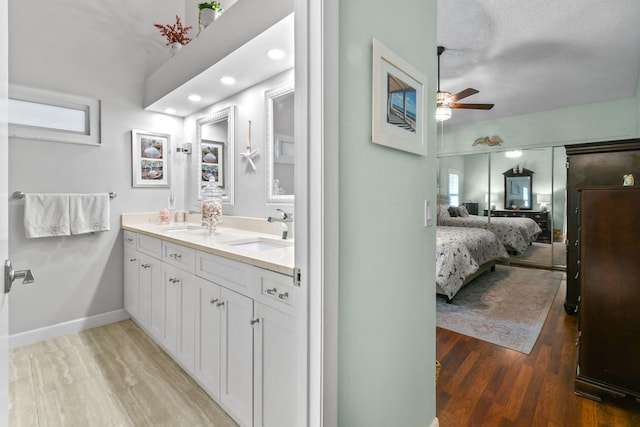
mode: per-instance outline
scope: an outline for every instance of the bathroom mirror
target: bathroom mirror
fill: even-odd
[[[233,204],[234,198],[234,164],[233,160],[235,128],[235,106],[231,106],[196,120],[197,154],[196,180],[198,187],[198,198],[201,199],[201,190],[212,181],[217,183],[224,193],[223,202]]]
[[[294,136],[294,83],[286,84],[265,92],[266,115],[267,121],[267,166],[266,170],[267,176],[266,182],[267,188],[267,203],[294,203],[294,149],[295,145]]]

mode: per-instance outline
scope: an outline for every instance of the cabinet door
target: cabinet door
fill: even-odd
[[[145,285],[149,290],[149,312],[148,331],[157,342],[162,342],[164,333],[164,286],[162,272],[162,262],[154,258],[149,258],[149,262],[145,263],[151,267],[141,266],[144,268],[143,273],[148,275],[148,285],[145,281]],[[142,278],[141,285],[142,287]]]
[[[139,315],[139,273],[140,265],[137,253],[135,250],[129,248],[125,248],[124,253],[124,308],[133,318],[138,319]]]
[[[223,305],[220,286],[201,279],[197,277],[197,295],[195,327],[196,338],[195,377],[203,387],[214,399],[219,400],[220,396],[221,370],[221,316]]]
[[[183,367],[190,373],[194,373],[195,365],[196,333],[196,316],[198,283],[198,279],[195,275],[182,271],[179,276],[180,282],[180,289],[178,313],[179,318],[178,331],[176,341],[176,357]]]
[[[300,387],[299,353],[297,343],[295,318],[260,303],[255,303],[255,316],[259,321],[255,324],[254,335],[254,370],[255,374],[254,393],[254,427],[296,427],[304,424],[304,419],[300,419],[302,414],[297,409],[298,397],[302,391]]]
[[[138,252],[137,254],[139,261],[139,321],[142,326],[150,332],[153,332],[152,317],[152,301],[154,294],[154,289],[162,286],[162,273],[161,271],[162,265],[160,261],[147,255]]]
[[[220,399],[225,408],[236,421],[242,426],[252,426],[253,378],[253,329],[251,325],[253,314],[253,300],[223,287],[221,293],[223,303],[222,320],[221,395]]]
[[[171,355],[175,357],[177,353],[177,344],[179,315],[180,295],[183,278],[178,269],[163,263],[162,306],[161,321],[162,325],[160,328],[160,342]]]

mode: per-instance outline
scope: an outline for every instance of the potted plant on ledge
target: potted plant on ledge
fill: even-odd
[[[198,8],[199,8],[198,23],[198,35],[201,30],[211,24],[220,15],[223,10],[220,3],[216,1],[209,2],[199,3]]]
[[[166,45],[171,46],[171,52],[173,56],[183,45],[187,44],[192,40],[187,35],[192,26],[184,27],[178,15],[176,15],[176,22],[174,25],[166,24],[168,25],[154,24],[154,25],[167,40]]]

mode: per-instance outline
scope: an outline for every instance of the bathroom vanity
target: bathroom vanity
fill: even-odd
[[[300,314],[302,301],[299,287],[293,281],[294,246],[292,241],[280,239],[278,235],[242,229],[220,227],[215,235],[210,235],[197,224],[179,223],[164,225],[137,219],[133,216],[123,215],[124,243],[124,305],[129,314],[182,368],[186,370],[227,413],[242,426],[303,426],[304,367],[306,358],[304,348],[305,324]]]

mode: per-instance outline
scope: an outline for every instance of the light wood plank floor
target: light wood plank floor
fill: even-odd
[[[225,427],[237,425],[185,372],[131,320],[119,322],[12,350],[10,357],[10,423],[12,427],[71,426],[182,426],[197,427],[204,426]]]

